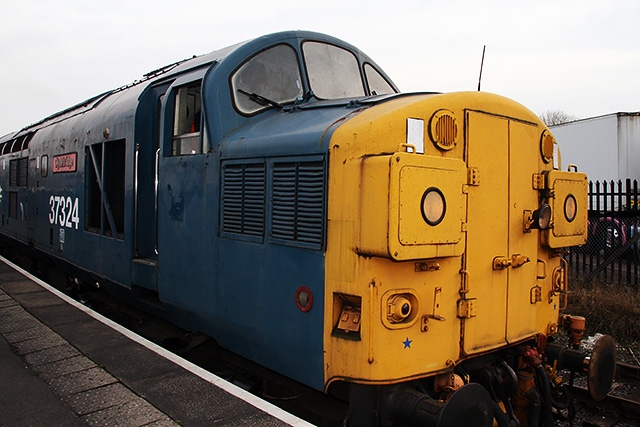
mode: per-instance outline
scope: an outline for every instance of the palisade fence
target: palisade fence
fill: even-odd
[[[585,245],[571,249],[570,253],[566,256],[569,266],[569,273],[572,278],[587,282],[597,281],[603,283],[637,287],[640,283],[640,271],[638,267],[640,258],[640,218],[638,181],[628,179],[624,181],[589,182],[588,240]]]

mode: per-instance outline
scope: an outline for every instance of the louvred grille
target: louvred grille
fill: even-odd
[[[300,162],[296,163],[275,163],[273,173],[273,199],[272,232],[271,237],[286,240],[321,245],[323,240],[324,194],[324,167],[322,162]]]
[[[226,165],[223,171],[223,197],[222,220],[222,230],[226,232],[256,236],[264,235],[265,189],[265,164],[254,164]]]

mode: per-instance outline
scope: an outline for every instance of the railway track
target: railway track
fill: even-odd
[[[640,381],[640,366],[626,363],[622,362],[618,362],[616,370],[618,376],[623,377],[629,378],[633,378]]]
[[[574,398],[583,405],[582,423],[574,423],[575,426],[594,427],[623,427],[640,425],[640,366],[618,362],[616,368],[616,380],[611,392],[600,402],[593,401],[586,386],[575,384],[571,387]]]

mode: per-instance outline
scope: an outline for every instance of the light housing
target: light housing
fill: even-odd
[[[382,306],[381,315],[383,325],[390,329],[401,329],[410,327],[415,324],[419,317],[420,312],[419,301],[414,289],[392,289],[385,293],[381,299]]]
[[[586,243],[588,232],[588,180],[586,174],[572,170],[567,171],[551,170],[545,173],[545,186],[547,197],[547,202],[551,206],[553,222],[551,227],[543,234],[542,243],[551,248],[563,248],[580,245]]]
[[[532,223],[529,228],[543,230],[548,229],[551,223],[552,211],[550,205],[546,204],[542,204],[537,210],[532,213]]]
[[[362,187],[359,195],[361,210],[359,253],[364,256],[378,256],[398,261],[430,259],[462,255],[465,247],[465,224],[467,204],[467,195],[463,192],[468,179],[467,164],[462,159],[428,155],[418,155],[408,152],[398,152],[388,156],[371,156],[362,158]],[[439,200],[439,204],[443,209],[442,199],[446,199],[446,214],[435,213],[431,200]],[[423,214],[423,197],[428,187],[437,187],[441,194],[430,194],[424,205],[425,209]]]
[[[304,312],[308,312],[312,308],[313,304],[313,295],[310,289],[306,286],[302,286],[297,289],[295,297],[295,301],[297,306],[300,311]]]
[[[388,304],[389,311],[388,312],[388,318],[391,323],[398,323],[402,322],[410,316],[412,309],[412,305],[410,300],[406,296],[400,295],[395,295],[389,299]]]
[[[540,153],[542,158],[545,163],[550,163],[553,159],[555,149],[556,141],[553,135],[547,129],[541,134],[540,147]]]

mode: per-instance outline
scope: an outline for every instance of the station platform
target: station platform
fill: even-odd
[[[173,354],[96,313],[0,257],[0,426],[147,426],[151,427],[180,426],[309,426],[312,425]]]

